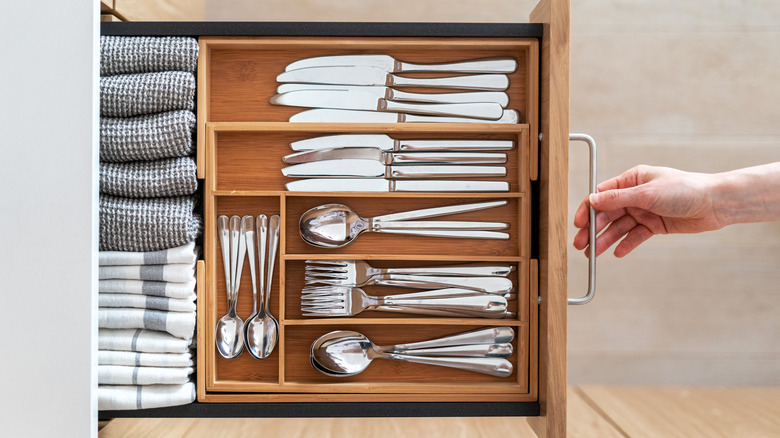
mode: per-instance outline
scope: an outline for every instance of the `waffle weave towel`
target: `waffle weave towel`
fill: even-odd
[[[101,251],[124,251],[145,252],[172,248],[192,242],[200,235],[202,228],[202,218],[193,211],[197,201],[194,196],[163,198],[127,198],[101,194],[99,202],[100,229],[99,236]]]
[[[181,71],[194,72],[196,67],[198,54],[198,43],[196,39],[188,37],[145,37],[101,36],[100,43],[101,66],[100,71],[100,76],[134,73],[169,71]]]
[[[164,159],[152,161],[141,161],[121,163],[115,163],[101,162],[99,175],[100,193],[133,198],[173,197],[193,194],[197,189],[197,170],[194,157],[181,157]]]
[[[100,328],[98,339],[98,350],[109,350],[126,351],[150,353],[187,353],[191,347],[192,339],[182,339],[167,333],[142,329],[112,329]]]
[[[100,122],[100,160],[106,162],[121,162],[190,156],[195,153],[193,138],[193,133],[196,123],[196,115],[187,109],[125,118],[115,117],[101,117]]]
[[[196,85],[195,75],[189,72],[164,71],[166,72],[129,74],[125,75],[105,76],[100,78],[100,114],[104,117],[128,117],[177,110],[193,110]]]
[[[192,381],[181,385],[154,385],[142,386],[120,385],[98,385],[98,410],[130,410],[171,406],[175,406],[192,403],[196,397],[195,386]]]

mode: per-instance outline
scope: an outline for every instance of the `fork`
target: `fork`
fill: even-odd
[[[416,311],[421,309],[423,314],[430,314],[428,310],[445,311],[454,314],[450,316],[498,318],[504,318],[507,313],[507,299],[503,296],[488,294],[455,292],[447,289],[420,293],[380,296],[369,296],[361,288],[322,286],[320,287],[306,287],[302,290],[301,307],[304,316],[332,317],[337,316],[354,316],[366,310],[375,310],[408,313],[421,313]]]
[[[424,289],[448,287],[462,288],[479,292],[502,295],[511,292],[514,288],[510,278],[495,276],[442,276],[419,274],[404,274],[396,272],[414,272],[418,269],[425,268],[391,269],[378,269],[370,267],[366,262],[346,260],[341,264],[328,272],[323,270],[323,266],[315,266],[307,263],[315,263],[311,261],[307,261],[304,280],[306,285],[322,284],[334,286],[361,287],[371,285],[379,285],[405,287]],[[432,270],[418,272],[437,272]],[[475,266],[472,270],[478,270]]]

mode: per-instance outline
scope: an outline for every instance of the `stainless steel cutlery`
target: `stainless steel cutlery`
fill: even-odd
[[[486,120],[466,117],[431,116],[373,111],[366,111],[316,108],[299,112],[290,117],[289,122],[318,123],[486,123]],[[515,124],[520,122],[520,114],[515,110],[504,109],[502,117],[497,120],[490,121],[490,123]]]
[[[388,55],[378,54],[362,54],[360,55],[339,55],[312,57],[299,60],[287,65],[284,71],[289,71],[304,68],[332,66],[371,66],[390,73],[413,72],[448,72],[471,73],[513,73],[517,67],[517,61],[512,58],[489,58],[447,63],[425,64],[417,64],[400,61]]]
[[[431,192],[505,192],[509,190],[509,182],[500,181],[439,180],[399,180],[352,178],[314,178],[310,179],[302,179],[286,183],[285,187],[288,191],[299,192]]]
[[[450,93],[429,93],[407,92],[384,86],[364,86],[294,83],[285,83],[277,86],[277,94],[281,94],[294,91],[309,90],[336,90],[362,92],[371,94],[377,99],[381,98],[394,101],[405,102],[436,103],[466,103],[489,102],[498,103],[503,109],[509,104],[509,97],[506,92],[496,91],[465,91]]]
[[[452,152],[508,151],[514,149],[514,142],[509,140],[437,139],[396,139],[384,134],[343,134],[339,135],[320,136],[292,142],[289,147],[295,151],[306,151],[341,148],[354,148],[371,147],[380,149],[386,152],[410,152],[414,151],[441,152],[447,151]]]
[[[405,164],[459,164],[463,165],[480,164],[505,164],[508,156],[504,153],[492,152],[386,152],[376,147],[351,147],[347,148],[321,149],[299,152],[282,157],[285,164],[296,164],[326,160],[349,159],[368,159],[377,161],[387,165],[392,164],[400,165]]]
[[[453,178],[502,177],[506,175],[506,168],[502,166],[450,165],[386,165],[380,161],[369,159],[338,159],[309,162],[289,166],[281,169],[283,175],[290,177],[329,177],[342,178],[346,177],[367,178],[406,179]]]

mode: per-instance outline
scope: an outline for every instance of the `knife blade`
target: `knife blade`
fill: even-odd
[[[271,104],[303,107],[340,109],[414,113],[419,114],[470,117],[491,120],[498,120],[503,114],[503,108],[497,103],[492,102],[474,103],[455,103],[451,104],[435,103],[428,103],[422,104],[398,102],[377,97],[369,93],[347,90],[298,90],[275,95],[271,99]]]
[[[308,90],[341,90],[360,91],[373,94],[377,98],[384,98],[390,100],[409,102],[438,103],[461,103],[494,102],[505,108],[508,104],[509,98],[506,92],[496,91],[468,91],[452,93],[413,93],[400,91],[389,87],[379,86],[339,85],[292,83],[284,83],[277,87],[277,94],[293,91]]]
[[[502,91],[506,90],[510,84],[507,75],[497,74],[484,74],[430,78],[411,78],[390,74],[379,68],[367,66],[331,66],[305,68],[284,72],[277,76],[277,82],[284,83],[290,82],[347,85],[411,86],[424,87]]]
[[[504,110],[502,117],[493,121],[464,117],[427,116],[399,113],[395,113],[372,111],[365,111],[317,108],[299,112],[290,117],[289,122],[316,123],[493,123],[512,124],[519,123],[520,115],[516,110]]]
[[[369,159],[378,161],[385,164],[504,164],[508,160],[505,153],[453,152],[423,152],[393,153],[385,152],[378,148],[370,147],[354,147],[352,148],[340,148],[305,151],[292,154],[282,157],[285,164],[295,164],[325,160],[344,159]]]
[[[397,180],[350,178],[321,178],[295,180],[287,183],[286,187],[288,191],[305,192],[502,192],[509,191],[509,183],[504,181],[470,181],[448,180]]]
[[[366,147],[378,148],[386,152],[409,151],[442,151],[449,150],[456,151],[511,150],[514,146],[514,142],[510,140],[426,140],[394,139],[385,134],[343,134],[339,135],[320,136],[292,142],[290,146],[292,150],[301,151],[343,148]]]
[[[400,166],[386,165],[375,160],[355,159],[339,159],[313,162],[298,164],[282,168],[282,175],[289,177],[300,177],[307,178],[312,177],[335,178],[346,177],[369,178],[409,179],[422,178],[439,178],[460,177],[464,178],[483,177],[501,177],[506,175],[506,169],[502,166],[470,166],[466,165],[420,166]]]
[[[378,54],[363,54],[361,55],[340,55],[313,57],[302,59],[288,64],[284,71],[289,71],[304,68],[327,66],[372,66],[383,70],[389,73],[408,72],[448,72],[471,73],[513,73],[517,67],[517,61],[512,58],[500,58],[472,60],[448,63],[426,64],[417,64],[400,61],[388,55]]]

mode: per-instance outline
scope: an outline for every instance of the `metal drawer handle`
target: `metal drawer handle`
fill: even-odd
[[[589,210],[589,256],[588,291],[584,297],[578,298],[568,298],[568,304],[573,305],[579,305],[586,304],[592,300],[595,294],[596,284],[596,212],[592,205]],[[582,141],[588,144],[590,153],[589,180],[589,193],[597,193],[596,175],[597,171],[597,149],[595,141],[592,137],[586,134],[579,134],[569,133],[569,141]]]

